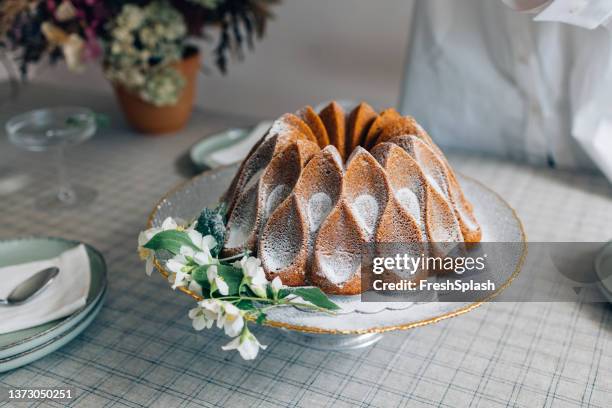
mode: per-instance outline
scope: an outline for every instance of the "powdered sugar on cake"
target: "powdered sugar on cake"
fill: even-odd
[[[373,236],[379,217],[379,206],[375,197],[368,194],[363,194],[359,196],[351,203],[351,207],[354,213],[356,219],[360,226],[366,233],[369,239]]]
[[[414,217],[419,223],[421,219],[421,214],[420,209],[421,205],[418,198],[414,192],[408,188],[401,188],[395,192],[396,197],[401,205]]]
[[[275,186],[268,196],[266,201],[266,205],[265,218],[267,219],[281,202],[290,194],[291,190],[289,186],[282,184],[278,184],[280,185]]]
[[[334,284],[340,286],[352,277],[359,268],[360,268],[361,258],[360,254],[356,254],[340,250],[332,254],[326,254],[319,256],[319,260],[321,268],[320,270],[324,277]]]
[[[314,232],[318,230],[322,222],[327,216],[331,212],[333,204],[331,199],[329,195],[323,192],[319,192],[312,195],[308,201],[308,213],[309,229]]]
[[[265,245],[265,250],[263,254],[263,260],[269,269],[273,271],[281,270],[291,264],[299,252],[301,245],[301,241],[298,232],[296,214],[289,211],[284,219],[286,230],[277,229],[272,231],[268,236]]]

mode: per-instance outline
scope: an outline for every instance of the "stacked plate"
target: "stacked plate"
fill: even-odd
[[[5,334],[0,334],[0,373],[28,364],[49,354],[63,346],[72,340],[86,328],[94,319],[100,310],[105,296],[107,283],[105,262],[101,254],[93,248],[86,245],[87,253],[90,261],[91,283],[85,306],[69,316],[38,326]],[[56,257],[65,251],[79,244],[78,242],[54,238],[29,238],[14,240],[0,241],[0,267]],[[36,253],[36,259],[31,255]]]

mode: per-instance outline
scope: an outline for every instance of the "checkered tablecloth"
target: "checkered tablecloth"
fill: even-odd
[[[109,291],[104,308],[90,327],[67,346],[28,366],[0,375],[0,387],[75,387],[74,406],[171,407],[177,406],[324,407],[358,406],[513,407],[611,407],[612,403],[612,307],[606,304],[550,303],[489,303],[465,315],[405,332],[390,333],[371,348],[342,352],[317,351],[288,342],[279,330],[254,328],[260,341],[270,347],[253,362],[244,362],[237,354],[219,351],[228,339],[217,331],[194,332],[186,315],[193,302],[171,291],[159,274],[147,279],[135,252],[137,232],[142,229],[150,209],[162,194],[184,178],[176,159],[201,137],[223,128],[255,123],[253,119],[195,113],[188,129],[173,137],[151,138],[129,133],[116,113],[111,95],[61,93],[55,88],[34,87],[26,90],[18,101],[0,108],[2,123],[14,112],[52,104],[81,104],[113,113],[113,124],[90,141],[69,151],[68,161],[73,180],[99,190],[97,201],[88,208],[52,216],[33,210],[33,198],[53,182],[54,172],[49,156],[18,151],[0,137],[0,178],[12,175],[28,181],[24,189],[0,196],[0,238],[36,235],[52,235],[88,242],[103,252],[109,268]],[[601,177],[540,169],[474,156],[450,156],[457,169],[489,185],[517,209],[531,241],[603,241],[612,238],[612,189]]]

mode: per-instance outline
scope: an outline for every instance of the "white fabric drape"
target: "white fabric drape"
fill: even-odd
[[[416,0],[413,16],[412,32],[407,59],[401,110],[417,117],[432,134],[435,140],[444,147],[480,151],[535,163],[568,168],[599,168],[612,182],[612,95],[611,32],[606,27],[612,16],[612,0],[458,0]]]

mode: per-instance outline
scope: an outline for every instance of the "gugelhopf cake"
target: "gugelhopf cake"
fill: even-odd
[[[392,108],[378,113],[366,103],[361,103],[347,114],[337,102],[333,102],[317,113],[309,105],[293,114],[287,113],[275,121],[267,133],[253,148],[244,161],[225,195],[228,219],[224,254],[233,256],[247,249],[257,254],[269,279],[280,276],[284,284],[291,286],[314,285],[331,294],[357,294],[361,292],[361,251],[363,244],[375,242],[411,243],[480,242],[481,230],[453,172],[444,155],[412,117],[402,116]]]

